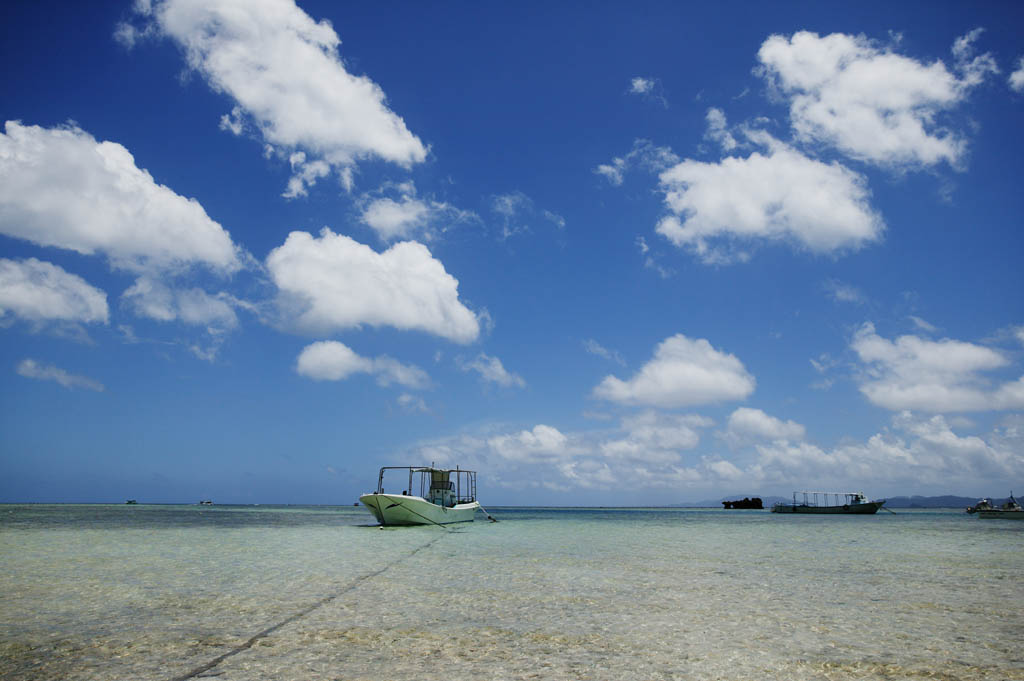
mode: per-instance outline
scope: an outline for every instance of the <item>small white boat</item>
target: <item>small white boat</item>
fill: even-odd
[[[439,525],[473,521],[476,511],[481,508],[476,499],[476,472],[459,469],[442,469],[431,467],[383,467],[379,471],[377,491],[360,496],[360,500],[374,516],[382,526]],[[384,476],[387,471],[406,471],[409,476],[390,474],[390,479],[398,478],[406,487],[398,494],[384,492]]]
[[[1024,511],[1011,493],[1009,499],[999,507],[979,508],[976,509],[979,518],[997,518],[1019,520],[1024,520]]]
[[[837,493],[804,491],[793,493],[793,499],[792,503],[779,502],[770,509],[774,513],[831,514],[874,514],[884,505],[885,500],[868,501],[863,493]],[[797,494],[802,494],[802,501],[798,503]]]

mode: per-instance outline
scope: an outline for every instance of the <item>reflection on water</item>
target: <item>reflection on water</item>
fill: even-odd
[[[234,679],[530,679],[888,679],[895,678],[1024,679],[1022,588],[1024,529],[951,512],[907,512],[865,517],[777,516],[767,512],[675,509],[489,509],[502,522],[378,530],[365,510],[353,508],[139,506],[0,506],[0,679],[177,679],[229,655],[195,677]]]

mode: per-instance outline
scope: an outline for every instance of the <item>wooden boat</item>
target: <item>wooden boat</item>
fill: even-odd
[[[779,502],[772,506],[771,511],[777,513],[828,514],[874,514],[884,505],[885,500],[868,501],[863,493],[839,493],[805,491],[793,493],[793,499],[792,503]],[[797,494],[802,494],[802,501],[798,501]]]
[[[374,516],[382,526],[417,525],[441,525],[473,521],[476,511],[481,508],[476,499],[476,472],[459,469],[445,469],[425,467],[381,467],[376,491],[361,496],[360,500]],[[392,479],[397,477],[406,485],[400,494],[384,493],[384,478],[387,471],[407,471],[408,477],[391,475]],[[419,494],[415,495],[413,490],[418,490]]]
[[[1016,520],[1024,520],[1024,511],[1011,493],[1009,499],[998,508],[991,507],[987,508],[976,508],[976,512],[979,518],[985,518],[989,519],[996,518]]]

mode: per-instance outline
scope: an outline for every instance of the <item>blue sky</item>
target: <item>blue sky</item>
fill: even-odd
[[[1022,222],[1023,9],[1016,3],[720,3],[707,7],[676,3],[368,3],[157,0],[132,3],[5,3],[0,24],[0,307],[0,500],[285,503],[349,503],[373,486],[378,466],[435,463],[480,470],[480,499],[486,504],[668,504],[736,494],[787,495],[794,489],[863,490],[872,498],[900,494],[1002,495],[1024,482],[1024,281]]]

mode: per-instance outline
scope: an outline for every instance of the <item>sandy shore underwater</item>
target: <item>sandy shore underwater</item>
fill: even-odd
[[[0,679],[238,679],[609,679],[1023,679],[1024,530],[950,511],[901,513],[859,518],[782,517],[764,512],[673,509],[622,510],[490,509],[502,522],[377,530],[369,514],[358,508],[0,506]]]

